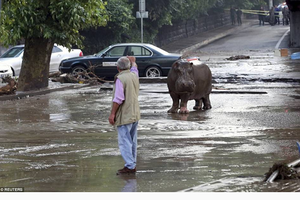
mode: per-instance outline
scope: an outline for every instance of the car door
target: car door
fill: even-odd
[[[50,62],[50,67],[49,71],[57,71],[59,67],[59,63],[60,64],[63,51],[58,47],[56,46],[54,46],[52,50],[52,52]]]
[[[127,46],[116,46],[111,48],[107,51],[105,53],[103,56],[102,64],[97,66],[95,69],[96,74],[100,77],[112,78],[118,73],[117,66],[117,60],[121,57],[125,55],[126,50]]]
[[[144,76],[144,73],[147,67],[152,65],[156,63],[152,63],[152,58],[153,52],[148,49],[142,46],[130,46],[129,45],[127,54],[131,56],[135,56],[136,58],[136,62],[138,66],[140,76]]]

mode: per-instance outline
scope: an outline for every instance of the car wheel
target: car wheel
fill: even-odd
[[[148,68],[147,67],[145,74],[146,77],[161,77],[162,75],[161,71],[158,67],[152,66]]]
[[[12,76],[15,76],[15,72],[13,68],[11,66]]]
[[[87,72],[86,71],[85,67],[77,65],[78,66],[75,66],[72,70],[72,75],[75,76],[83,72]]]

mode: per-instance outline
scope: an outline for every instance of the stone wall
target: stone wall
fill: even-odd
[[[195,20],[176,22],[171,26],[170,25],[166,26],[164,26],[160,29],[158,34],[155,40],[155,44],[158,46],[163,46],[177,40],[191,36],[199,33],[208,31],[225,25],[229,25],[231,23],[230,18],[230,16],[228,12],[224,12],[226,13],[217,14],[209,16],[205,16],[197,19]]]

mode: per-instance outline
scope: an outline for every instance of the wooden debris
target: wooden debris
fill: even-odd
[[[61,72],[59,71],[55,72],[53,72],[49,73],[49,78],[58,78],[61,74]]]
[[[276,163],[270,168],[268,173],[266,173],[265,182],[269,182],[271,183],[276,180],[281,180],[296,179],[300,178],[300,159],[288,164],[286,163]]]
[[[7,83],[8,83],[8,84],[0,88],[0,95],[6,95],[15,94],[15,92],[17,89],[17,83],[14,79],[9,76],[2,78],[2,82]]]
[[[225,59],[229,60],[233,60],[246,59],[250,59],[250,56],[240,55],[236,55],[238,56],[233,56]]]
[[[49,76],[53,82],[68,83],[80,83],[94,85],[98,85],[106,82],[110,82],[98,77],[94,72],[94,68],[92,65],[90,68],[82,72],[78,72],[77,74],[60,74],[60,72],[53,73],[50,75]]]

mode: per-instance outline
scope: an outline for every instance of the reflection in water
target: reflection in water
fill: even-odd
[[[173,120],[190,121],[198,122],[203,121],[205,121],[207,119],[206,115],[206,111],[202,111],[203,110],[199,111],[192,111],[187,114],[173,113],[170,114],[170,116],[171,116]]]
[[[137,192],[137,184],[136,175],[120,175],[120,179],[121,177],[125,182],[126,183],[122,190],[122,192]]]
[[[53,122],[66,120],[70,119],[70,114],[66,113],[57,113],[53,114],[50,114],[50,122]]]

